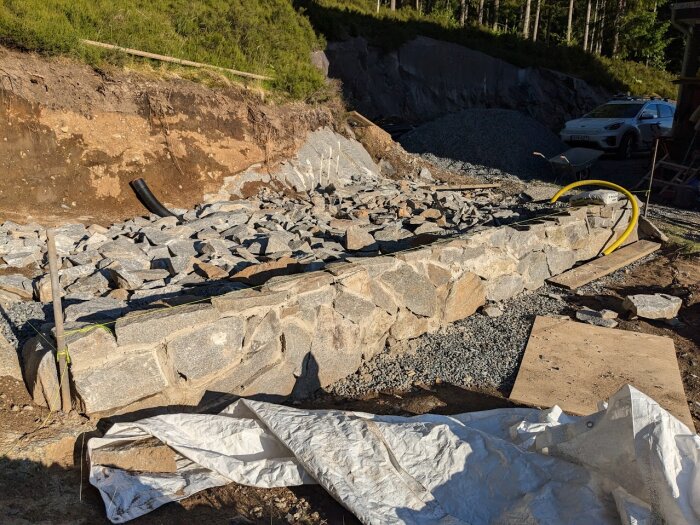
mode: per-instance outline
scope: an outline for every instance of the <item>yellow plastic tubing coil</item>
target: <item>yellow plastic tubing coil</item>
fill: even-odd
[[[632,217],[627,227],[620,237],[616,241],[603,251],[603,255],[608,255],[617,249],[627,238],[632,232],[638,220],[639,214],[639,208],[636,200],[632,194],[624,188],[616,184],[601,180],[584,180],[572,183],[560,189],[552,198],[550,202],[554,203],[564,194],[570,190],[582,186],[594,185],[606,187],[617,191],[625,195],[632,206]]]

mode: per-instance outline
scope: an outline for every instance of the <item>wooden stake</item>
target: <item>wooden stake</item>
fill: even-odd
[[[124,52],[124,53],[136,56],[182,65],[201,68],[205,68],[228,72],[234,75],[261,80],[274,80],[272,77],[245,72],[198,62],[162,55],[152,53],[105,43],[83,39],[81,42],[86,45]]]
[[[47,229],[48,256],[51,284],[54,319],[55,319],[57,356],[59,363],[59,377],[61,394],[62,408],[63,412],[70,412],[72,406],[69,379],[67,357],[64,334],[63,315],[61,301],[61,290],[59,282],[58,269],[58,260],[55,243],[55,233],[53,229]]]

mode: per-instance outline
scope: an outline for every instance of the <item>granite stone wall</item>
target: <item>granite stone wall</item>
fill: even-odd
[[[540,287],[548,277],[564,272],[578,262],[593,258],[621,234],[631,215],[623,202],[609,206],[576,207],[559,216],[535,221],[524,226],[488,228],[466,237],[438,241],[413,250],[388,256],[358,257],[327,265],[323,270],[272,278],[259,288],[241,289],[194,304],[128,313],[109,326],[72,325],[67,342],[71,358],[70,371],[76,406],[87,414],[107,414],[165,405],[204,405],[226,396],[276,396],[301,395],[330,384],[356,371],[364,360],[369,360],[389,343],[411,339],[468,316],[488,301],[504,301],[524,291]],[[36,401],[47,404],[50,396],[41,385],[55,388],[53,357],[38,338],[24,346],[24,363],[31,359],[42,364],[33,389]]]

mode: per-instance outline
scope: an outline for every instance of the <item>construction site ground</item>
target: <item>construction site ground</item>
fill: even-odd
[[[74,413],[67,415],[53,413],[33,404],[23,384],[8,377],[0,379],[0,428],[11,429],[12,441],[2,443],[4,449],[12,448],[11,457],[20,449],[24,456],[31,457],[33,449],[42,451],[41,461],[3,458],[0,462],[0,519],[3,523],[105,523],[103,503],[98,493],[88,482],[88,466],[85,456],[85,440],[106,430],[112,422],[108,419],[91,421]],[[631,266],[620,270],[584,288],[582,292],[567,296],[567,307],[560,313],[570,313],[582,307],[620,311],[624,296],[635,293],[667,293],[684,298],[684,306],[677,322],[648,321],[641,319],[621,319],[619,328],[673,338],[690,409],[696,428],[700,429],[700,291],[700,261],[697,255],[689,256],[680,252],[678,248],[670,247]],[[139,519],[134,523],[189,523],[193,522],[277,524],[288,523],[358,523],[355,518],[320,488],[312,486],[272,489],[259,489],[233,484],[208,490],[175,504],[169,504]],[[513,406],[505,389],[483,389],[445,383],[423,384],[416,382],[408,390],[372,392],[356,398],[341,397],[323,392],[308,400],[294,405],[306,408],[329,408],[353,410],[382,414],[410,415],[430,412],[448,414]],[[65,430],[70,430],[79,438],[56,440]]]
[[[0,122],[7,129],[2,144],[21,144],[28,156],[4,156],[0,165],[7,174],[0,186],[0,212],[5,220],[55,225],[73,221],[107,224],[145,212],[127,187],[133,165],[148,171],[153,191],[166,203],[188,208],[221,186],[223,179],[256,163],[275,163],[293,154],[308,130],[336,125],[337,107],[267,104],[257,93],[228,86],[215,100],[206,88],[173,78],[164,83],[145,74],[97,71],[71,63],[49,63],[34,56],[0,49],[3,62]],[[654,203],[648,217],[671,238],[662,250],[574,292],[557,291],[549,285],[502,304],[504,312],[512,305],[531,328],[535,315],[574,315],[581,307],[619,311],[619,329],[670,337],[673,341],[695,429],[700,427],[700,213]],[[87,440],[105,432],[119,418],[90,419],[75,412],[64,414],[35,405],[23,382],[0,376],[0,523],[106,523],[104,502],[88,481]],[[168,504],[133,522],[138,524],[207,523],[220,524],[354,524],[358,520],[317,486],[261,489],[232,484],[201,492],[178,503]],[[343,380],[303,401],[288,402],[303,408],[330,408],[383,414],[410,415],[429,413],[450,414],[514,406],[508,399],[512,383],[493,386],[473,381],[456,384],[438,378],[429,382],[407,374],[402,389],[370,388],[357,395],[343,395]],[[372,127],[353,131],[376,162],[390,165],[396,179],[428,166],[437,184],[484,182],[427,162],[423,156],[408,155],[381,130]],[[679,317],[668,322],[628,318],[621,305],[625,297],[637,293],[666,293],[683,299]],[[623,162],[604,156],[592,176],[630,187],[643,176],[649,164],[648,153]],[[538,186],[512,177],[500,181],[505,194],[514,195]],[[388,350],[376,357],[401,363],[417,350],[416,345]],[[492,326],[508,339],[514,328],[493,318]],[[447,331],[431,335],[431,344],[448,344]],[[446,328],[459,338],[469,318]],[[95,171],[97,165],[109,166],[117,174],[111,177]],[[261,183],[253,182],[240,197],[257,194]],[[526,302],[548,305],[542,311],[520,308]],[[71,156],[88,159],[90,163],[66,163]],[[79,99],[85,84],[94,98]],[[356,377],[382,372],[360,369]],[[517,341],[526,341],[529,333],[518,333]],[[183,173],[199,172],[199,180]]]

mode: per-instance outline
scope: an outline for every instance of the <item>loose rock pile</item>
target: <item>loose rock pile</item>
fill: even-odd
[[[485,166],[487,174],[490,170],[499,170],[525,179],[550,177],[551,169],[545,160],[532,154],[538,152],[549,158],[567,149],[555,134],[537,121],[517,111],[502,109],[470,109],[451,114],[423,125],[401,137],[400,142],[408,152],[433,154],[438,157],[448,159],[453,163],[468,163],[478,170]]]
[[[188,211],[180,211],[181,217],[140,217],[107,227],[97,225],[69,224],[56,229],[57,251],[62,260],[60,283],[66,299],[80,301],[105,298],[99,305],[119,316],[127,301],[146,301],[230,277],[248,284],[257,284],[256,275],[276,269],[303,270],[319,269],[326,262],[344,259],[349,254],[391,253],[425,242],[427,235],[444,235],[519,217],[512,209],[518,200],[489,189],[470,191],[432,191],[422,183],[382,179],[370,174],[356,175],[352,184],[337,188],[332,185],[311,192],[287,194],[265,187],[255,199],[212,202]],[[49,275],[42,275],[46,251],[45,230],[37,224],[21,225],[7,220],[0,228],[0,249],[5,275],[0,276],[0,298],[5,304],[28,300],[47,302],[52,299]],[[68,321],[75,320],[85,313],[80,307],[68,307]]]

